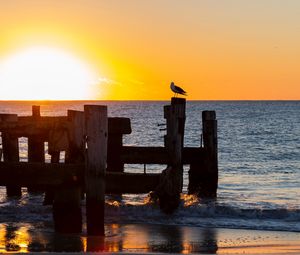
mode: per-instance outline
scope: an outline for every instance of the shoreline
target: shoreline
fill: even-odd
[[[50,225],[45,230],[45,226],[16,223],[11,225],[2,223],[0,226],[0,253],[7,252],[29,252],[33,253],[38,252],[69,252],[73,253],[94,252],[108,253],[135,254],[143,253],[148,254],[170,253],[177,254],[186,254],[190,253],[201,254],[300,254],[300,232],[275,231],[255,230],[218,228],[205,228],[186,226],[171,226],[151,224],[105,224],[106,237],[88,237],[84,234],[57,234],[52,231]]]

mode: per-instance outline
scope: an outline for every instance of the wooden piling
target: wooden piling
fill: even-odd
[[[44,198],[43,205],[53,205],[54,198],[55,192],[53,188],[54,187],[47,187],[46,190]],[[51,155],[51,163],[59,163],[60,157],[60,152],[58,151],[56,152],[52,152],[48,153]]]
[[[182,156],[184,135],[185,111],[185,107],[186,101],[182,98],[172,98],[171,102],[171,106],[165,106],[164,110],[164,114],[167,122],[167,134],[165,137],[165,146],[168,154],[169,160],[169,164],[167,168],[163,172],[161,176],[160,184],[157,188],[156,192],[159,199],[159,203],[162,211],[166,213],[172,213],[179,206],[180,200],[180,194],[182,190],[183,182],[183,175]]]
[[[217,124],[216,115],[215,111],[202,111],[203,136],[204,154],[204,159],[199,162],[191,162],[189,174],[189,194],[196,194],[202,198],[214,198],[217,196],[218,176],[218,158],[217,151],[218,153],[217,142]]]
[[[55,190],[55,193],[53,207],[53,215],[55,227],[55,231],[62,233],[80,233],[82,230],[82,223],[81,200],[81,187],[83,184],[79,180],[78,176],[73,176],[73,178],[67,180],[60,186]],[[68,151],[66,151],[66,155],[65,164],[83,163],[84,159],[84,113],[79,111],[73,111],[69,110],[68,113],[69,127],[68,138],[69,142]]]
[[[107,143],[108,131],[107,108],[106,106],[86,105],[84,107],[85,119],[86,141],[87,146],[85,179],[86,183],[86,204],[87,226],[87,231],[88,235],[100,235],[104,236],[104,214],[105,192],[105,174],[107,159]]]
[[[34,135],[29,137],[28,138],[28,162],[43,162],[45,161],[44,142],[38,135]],[[32,119],[33,121],[37,120],[41,117],[40,112],[40,106],[33,105],[32,108]]]
[[[36,134],[37,135],[32,135],[28,137],[28,162],[36,163],[45,161],[45,156],[44,141],[40,135]],[[35,121],[39,120],[41,116],[40,113],[40,106],[33,105],[32,108],[32,120]],[[31,192],[40,192],[40,190],[33,186],[29,187],[28,186],[28,191]]]
[[[123,135],[126,134],[130,134],[131,132],[130,119],[128,118],[117,118],[113,117],[115,118],[109,118],[108,121],[108,143],[107,148],[107,171],[114,172],[124,172],[124,164],[121,157],[122,150],[123,144]]]
[[[18,162],[19,160],[19,148],[18,137],[12,135],[10,132],[6,131],[7,132],[2,132],[2,146],[3,152],[4,162]],[[22,195],[21,188],[20,186],[14,185],[7,185],[6,188],[7,196],[11,197],[12,196],[20,196]],[[0,114],[0,119],[1,121],[10,122],[15,122],[18,120],[18,116],[15,114]]]

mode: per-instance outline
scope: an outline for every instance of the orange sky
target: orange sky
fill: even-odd
[[[222,1],[210,0],[83,0],[25,0],[0,1],[0,60],[7,58],[14,53],[35,45],[59,48],[73,55],[94,68],[99,78],[97,87],[90,99],[169,99],[172,94],[169,88],[171,80],[188,91],[188,99],[206,99],[210,100],[247,99],[300,99],[300,0],[253,0],[249,1],[231,0]]]

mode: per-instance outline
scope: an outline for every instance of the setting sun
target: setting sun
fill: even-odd
[[[59,49],[39,46],[28,48],[5,58],[0,63],[0,76],[1,92],[0,99],[9,100],[56,100],[65,99],[69,100],[84,99],[88,99],[92,98],[94,93],[100,93],[95,91],[97,78],[96,74],[89,65],[78,59],[69,53]]]

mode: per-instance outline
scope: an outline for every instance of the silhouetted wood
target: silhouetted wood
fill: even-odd
[[[55,190],[53,187],[46,187],[46,190],[44,198],[43,205],[52,205],[54,200]],[[60,157],[60,153],[59,151],[57,152],[52,152],[51,157],[51,163],[59,163]]]
[[[166,128],[165,147],[148,147],[122,146],[123,135],[131,133],[130,118],[107,118],[107,107],[103,106],[89,105],[84,107],[84,112],[74,111],[68,111],[68,116],[46,117],[40,117],[40,106],[32,106],[32,116],[0,115],[0,130],[2,134],[4,162],[0,162],[0,185],[17,187],[19,192],[21,186],[33,186],[43,190],[55,189],[55,196],[53,206],[54,225],[57,232],[81,232],[82,226],[82,219],[80,203],[81,189],[86,188],[86,201],[87,229],[88,235],[104,235],[104,205],[105,193],[113,194],[132,193],[147,193],[154,190],[152,194],[154,198],[158,198],[161,209],[167,213],[171,213],[178,207],[183,184],[183,164],[190,164],[189,193],[208,198],[216,198],[218,180],[217,141],[217,124],[215,111],[206,111],[202,113],[204,147],[184,147],[185,99],[179,98],[172,98],[171,105],[164,107],[164,114],[167,123]],[[151,174],[123,173],[124,163],[135,164],[164,164],[168,167],[160,174]],[[22,136],[28,137],[28,162],[19,162],[18,139]],[[51,164],[44,164],[44,142],[48,142],[48,152],[51,156]],[[65,164],[59,163],[59,156],[61,151],[66,151]],[[47,198],[52,203],[53,194]]]
[[[28,162],[44,162],[45,160],[44,141],[41,136],[37,135],[30,135],[32,136],[28,136]],[[41,117],[40,112],[40,106],[34,106],[36,105],[32,106],[32,122],[39,119]],[[32,186],[28,187],[28,192],[39,192],[41,191],[36,188],[37,187]]]
[[[215,111],[203,111],[202,114],[203,132],[204,154],[204,161],[196,163],[191,163],[190,167],[189,176],[189,194],[196,194],[200,197],[205,198],[214,198],[217,196],[218,176],[217,136],[217,124],[216,115]]]
[[[75,176],[76,179],[83,181],[83,176],[85,167],[84,163],[80,164],[69,164],[59,163],[55,164],[41,163],[15,162],[0,162],[0,186],[13,185],[17,184],[19,186],[29,186],[31,185],[39,187],[41,189],[45,190],[45,187],[50,186],[57,186],[62,185],[64,181],[71,182]]]
[[[86,166],[86,204],[87,226],[88,235],[104,235],[104,218],[105,186],[105,174],[107,159],[107,141],[108,131],[107,108],[106,106],[84,105],[85,119],[87,151]]]
[[[109,118],[108,121],[108,133],[107,164],[107,171],[124,172],[124,164],[121,159],[121,155],[123,142],[122,140],[124,134],[130,134],[131,132],[130,119],[128,118]]]
[[[3,154],[4,162],[18,162],[19,160],[19,150],[18,137],[14,136],[7,130],[2,132],[2,142]],[[15,185],[15,183],[6,186],[7,197],[8,196],[21,196],[22,194],[20,185]],[[8,123],[12,122],[16,122],[18,118],[16,114],[0,114],[0,118],[1,122],[5,122]],[[18,177],[16,175],[15,179],[17,180]]]
[[[72,182],[68,181],[64,183],[56,188],[55,193],[53,207],[53,214],[55,229],[57,232],[66,233],[80,233],[82,229],[81,196],[81,188],[84,183],[75,176],[74,177]],[[69,110],[68,113],[69,126],[68,141],[68,149],[66,152],[65,164],[83,163],[84,159],[84,113],[79,111],[75,111]]]
[[[131,134],[132,130],[131,127],[130,118],[118,117],[109,117],[108,120],[108,134]]]
[[[54,163],[50,164],[42,163],[12,162],[8,163],[0,162],[0,186],[4,186],[12,184],[16,184],[24,186],[31,185],[37,186],[40,189],[47,190],[50,186],[53,190],[58,186],[63,185],[65,181],[69,183],[75,178],[81,184],[84,180],[84,172],[85,164],[72,164]],[[161,174],[126,173],[106,172],[105,177],[105,193],[109,194],[130,193],[147,193],[156,189]]]
[[[166,148],[164,147],[146,147],[138,146],[140,147],[134,146],[123,146],[121,154],[121,162],[129,164],[171,164],[170,158]],[[199,147],[200,148],[194,147],[184,147],[182,153],[182,164],[189,164],[192,162],[198,162],[203,160],[204,156],[204,149]]]
[[[179,206],[180,198],[180,194],[182,190],[183,178],[182,154],[183,144],[183,133],[185,117],[185,99],[179,98],[172,98],[171,102],[171,106],[166,106],[164,114],[167,121],[167,134],[165,137],[165,146],[168,153],[169,162],[169,166],[162,172],[161,177],[160,183],[156,190],[156,194],[159,199],[159,203],[162,211],[166,213],[172,213]]]
[[[160,178],[160,174],[154,174],[132,173],[126,173],[110,172],[106,172],[106,176],[105,183],[106,187],[105,192],[108,194],[133,193],[131,194],[148,193],[155,190],[159,183]]]
[[[39,116],[38,118],[34,118],[34,120],[32,116],[19,116],[16,121],[8,122],[0,122],[0,131],[10,131],[14,135],[20,137],[27,137],[33,135],[37,135],[43,138],[45,142],[48,138],[49,132],[52,128],[53,130],[54,125],[67,128],[69,123],[67,116]],[[130,134],[131,130],[130,119],[128,118],[118,118],[112,117],[114,118],[108,118],[109,134]],[[35,111],[38,108],[34,108]]]

